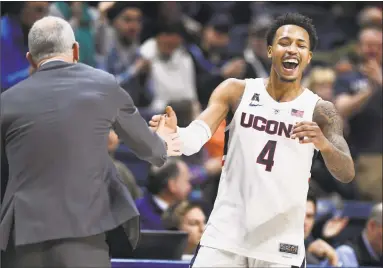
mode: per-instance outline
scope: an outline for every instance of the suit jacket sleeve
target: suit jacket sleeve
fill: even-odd
[[[157,134],[152,132],[134,104],[132,99],[128,93],[116,84],[118,88],[114,103],[119,103],[118,107],[117,116],[114,125],[115,132],[132,151],[141,159],[147,161],[156,166],[162,166],[165,162],[167,158],[167,155],[165,143]]]
[[[9,177],[9,169],[8,164],[5,147],[5,130],[6,128],[3,123],[3,118],[1,118],[0,123],[1,121],[0,129],[1,127],[0,138],[1,143],[0,146],[1,146],[0,155],[1,164],[0,169],[0,178],[1,182],[0,187],[0,195],[1,193],[0,200],[0,204],[2,204],[2,203],[4,196]]]

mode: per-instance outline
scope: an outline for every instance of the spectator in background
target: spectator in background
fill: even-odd
[[[378,7],[374,6],[370,6],[363,8],[358,15],[358,24],[361,28],[369,26],[374,25],[382,27],[383,18],[382,9]]]
[[[360,30],[358,45],[359,62],[353,66],[353,70],[339,75],[335,83],[335,104],[341,115],[348,121],[349,126],[349,130],[348,140],[353,156],[356,160],[356,182],[363,199],[369,200],[382,201],[382,84],[382,29],[375,26],[370,26]]]
[[[341,183],[334,178],[325,166],[322,156],[319,151],[319,155],[314,159],[311,174],[312,172],[312,179],[310,183],[315,189],[318,196],[323,197],[327,196],[333,193],[340,195],[343,199],[354,200],[359,198],[359,194],[356,185],[354,181],[348,184]],[[304,86],[308,88],[325,100],[332,102],[334,97],[334,83],[336,79],[336,75],[335,71],[328,67],[314,67],[303,81]],[[344,130],[348,130],[346,126]]]
[[[1,17],[1,93],[2,92],[28,77],[30,64],[26,58],[26,54],[28,51],[28,32],[34,23],[48,14],[49,8],[49,2],[22,2],[2,3],[2,6],[6,4],[8,8],[8,12],[5,16]]]
[[[149,175],[147,188],[148,192],[140,199],[136,200],[136,206],[140,213],[141,229],[159,230],[163,230],[164,228],[161,218],[164,211],[168,209],[168,207],[179,201],[185,200],[190,192],[191,188],[189,171],[187,166],[182,160],[169,160],[165,165],[159,168],[153,168]]]
[[[206,107],[210,96],[215,87],[228,78],[242,78],[245,71],[245,63],[242,57],[235,58],[228,53],[229,33],[232,23],[230,16],[223,14],[215,14],[209,21],[202,31],[202,36],[199,44],[192,44],[187,47],[195,63],[197,80],[197,85],[198,97],[201,104],[202,108]]]
[[[309,189],[306,206],[306,214],[304,224],[304,231],[306,251],[306,258],[307,264],[320,264],[325,267],[329,265],[336,267],[339,265],[339,259],[337,254],[334,248],[322,239],[315,239],[311,236],[311,232],[313,228],[315,222],[316,208],[317,200],[315,195],[313,191]],[[323,262],[322,259],[326,259]]]
[[[333,101],[333,88],[336,77],[335,71],[330,68],[326,67],[314,67],[306,78],[303,85],[318,95],[323,99],[327,101]]]
[[[273,21],[273,19],[267,15],[259,18],[253,22],[249,29],[249,35],[247,48],[244,51],[244,58],[246,61],[246,73],[245,77],[250,78],[265,78],[269,76],[269,71],[271,68],[271,60],[267,54],[267,44],[265,36],[269,28]]]
[[[193,186],[193,190],[192,196],[195,198],[200,198],[202,193],[204,199],[213,205],[218,186],[219,178],[222,168],[222,155],[220,156],[210,157],[205,148],[202,148],[198,153],[191,156],[181,156],[189,168],[191,176],[191,182]],[[201,107],[198,101],[186,100],[181,100],[168,103],[177,114],[178,127],[187,127],[201,112]],[[200,187],[203,188],[201,194]]]
[[[94,30],[95,30],[99,15],[97,10],[94,8],[89,6],[87,2],[74,1],[72,2],[58,1],[53,3],[50,7],[50,15],[60,17],[68,21],[71,25],[75,34],[75,39],[79,42],[80,48],[80,62],[91,66],[96,67],[94,35]]]
[[[125,184],[129,190],[134,201],[142,196],[142,192],[140,188],[139,188],[137,184],[134,176],[130,170],[121,162],[115,159],[114,160],[113,154],[118,146],[119,142],[119,140],[117,135],[112,129],[109,134],[108,143],[108,151],[109,153],[112,158],[113,162],[116,167],[121,179]]]
[[[349,265],[346,267],[353,267],[368,266],[381,267],[383,266],[382,243],[383,238],[382,211],[382,203],[380,203],[375,205],[372,209],[371,213],[364,229],[361,234],[357,236],[354,240],[348,243],[337,248],[338,254],[342,254],[346,255],[349,261]]]
[[[169,230],[176,230],[183,231],[188,233],[188,241],[187,246],[185,249],[183,259],[185,260],[189,260],[192,258],[195,251],[199,243],[206,224],[206,216],[203,208],[201,204],[197,202],[182,201],[182,202],[176,204],[171,207],[164,213],[162,218],[165,228]]]
[[[141,57],[139,51],[139,37],[142,27],[142,18],[143,16],[140,3],[132,0],[127,2],[117,2],[107,9],[106,14],[109,22],[112,27],[112,33],[105,32],[103,48],[99,50],[105,53],[105,59],[103,69],[114,75],[121,87],[125,89],[131,96],[134,102],[138,107],[147,106],[150,102],[150,93],[146,90],[145,83],[146,81],[145,76],[149,68],[149,62]],[[99,40],[103,38],[97,36]]]
[[[157,27],[156,36],[147,40],[141,47],[140,51],[143,58],[149,61],[151,65],[150,73],[149,77],[151,82],[154,98],[151,106],[153,110],[162,112],[169,101],[184,100],[182,99],[193,100],[197,100],[196,80],[194,63],[189,53],[182,47],[183,39],[183,28],[182,24],[174,23],[172,24],[162,24]]]

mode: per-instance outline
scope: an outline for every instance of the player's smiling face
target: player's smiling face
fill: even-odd
[[[272,67],[282,81],[293,82],[302,76],[304,70],[311,60],[312,56],[312,52],[310,50],[310,40],[308,32],[304,28],[294,25],[284,25],[278,29],[275,35],[272,46],[268,46],[268,55],[272,60]]]

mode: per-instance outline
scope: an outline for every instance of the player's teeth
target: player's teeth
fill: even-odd
[[[283,62],[289,63],[293,63],[298,64],[298,61],[293,59],[288,59],[290,60],[286,60]]]

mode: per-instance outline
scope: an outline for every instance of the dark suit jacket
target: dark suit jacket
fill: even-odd
[[[163,230],[165,229],[161,218],[164,211],[156,204],[153,198],[152,194],[147,193],[141,198],[137,200],[136,201],[136,205],[138,210],[140,214],[141,227],[142,229],[153,230]]]
[[[348,245],[352,248],[353,248],[359,265],[362,266],[382,267],[383,263],[383,258],[381,257],[380,256],[380,260],[376,260],[372,257],[367,248],[366,245],[363,240],[362,234],[361,234],[351,241],[346,243],[346,245]]]
[[[81,64],[71,64],[58,61],[46,63],[28,78],[1,94],[1,128],[2,158],[2,175],[9,171],[9,178],[1,208],[0,239],[1,250],[6,248],[11,228],[14,224],[16,246],[56,239],[75,237],[83,237],[101,233],[121,225],[126,227],[132,247],[136,246],[139,235],[139,214],[128,190],[120,179],[107,150],[108,133],[113,126],[118,135],[140,158],[158,166],[162,165],[166,160],[166,150],[165,145],[158,135],[149,130],[147,124],[138,112],[129,95],[119,87],[113,76],[103,71]]]

